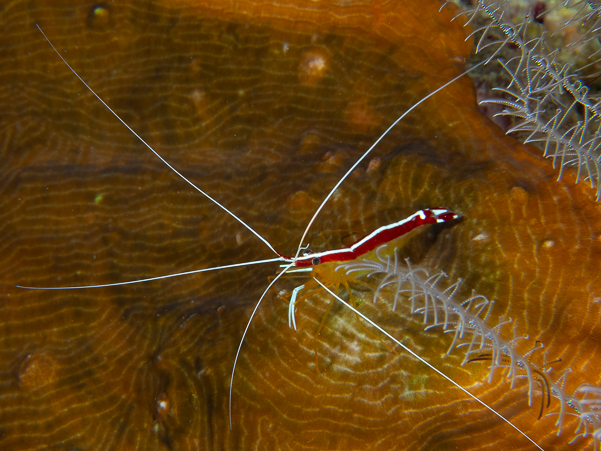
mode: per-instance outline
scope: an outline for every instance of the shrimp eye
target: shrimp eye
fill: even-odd
[[[320,258],[316,257],[315,256],[312,260],[312,265],[314,265],[315,266],[320,264],[321,262]]]

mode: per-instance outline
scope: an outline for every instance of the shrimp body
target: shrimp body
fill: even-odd
[[[458,214],[446,208],[429,208],[420,210],[408,217],[398,222],[383,226],[355,242],[346,248],[335,249],[317,253],[309,253],[301,257],[293,258],[280,255],[289,261],[293,262],[295,267],[306,267],[315,266],[326,263],[351,261],[360,257],[382,245],[387,243],[408,233],[422,225],[448,222],[458,218]]]

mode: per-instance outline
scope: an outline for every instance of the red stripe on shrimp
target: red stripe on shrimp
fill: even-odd
[[[428,208],[423,210],[418,211],[412,215],[398,222],[381,227],[346,248],[336,249],[302,256],[295,259],[291,259],[296,267],[308,267],[330,262],[343,262],[353,260],[375,249],[380,245],[385,244],[410,232],[421,225],[440,223],[446,222],[459,218],[458,214],[446,208]]]

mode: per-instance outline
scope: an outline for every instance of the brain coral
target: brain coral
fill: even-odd
[[[229,449],[534,449],[531,443],[449,383],[393,345],[321,291],[303,299],[296,309],[297,333],[287,326],[289,294],[307,278],[282,278],[267,295],[245,339],[233,386],[232,429],[228,423],[228,392],[234,356],[251,310],[277,269],[277,264],[248,266],[139,284],[85,290],[31,291],[14,286],[66,286],[111,283],[273,257],[264,244],[167,169],[105,109],[63,65],[35,27],[37,22],[60,52],[109,105],[175,167],[250,224],[280,252],[293,253],[312,213],[339,178],[394,120],[425,95],[462,72],[472,42],[464,42],[466,30],[433,0],[394,2],[218,2],[214,5],[180,1],[105,3],[37,0],[10,3],[3,8],[0,82],[2,146],[1,172],[0,423],[1,449]],[[334,195],[312,227],[307,240],[314,251],[345,245],[382,225],[394,222],[424,207],[446,206],[462,214],[462,221],[423,229],[397,244],[401,256],[434,272],[445,271],[449,286],[462,278],[462,296],[475,290],[494,302],[487,319],[491,326],[508,317],[516,324],[499,331],[506,338],[529,336],[516,343],[523,355],[543,343],[529,358],[556,380],[566,371],[565,390],[571,393],[582,383],[599,384],[600,289],[601,216],[594,192],[567,169],[561,180],[539,151],[517,143],[479,113],[470,81],[465,77],[424,103],[394,129]],[[502,371],[489,382],[487,361],[465,363],[461,352],[446,354],[451,335],[424,326],[422,318],[384,302],[372,303],[374,284],[369,278],[352,284],[353,297],[360,310],[504,415],[545,449],[562,449],[573,439],[577,418],[568,417],[561,436],[556,436],[555,398],[539,420],[541,384],[536,383],[533,406],[529,408],[526,381],[520,378],[512,390]],[[575,447],[591,446],[591,438],[578,438]]]

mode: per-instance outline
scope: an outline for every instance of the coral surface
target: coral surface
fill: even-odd
[[[463,71],[472,45],[461,22],[451,20],[459,11],[433,0],[390,2],[305,1],[257,2],[88,2],[35,0],[8,2],[0,14],[0,93],[1,97],[0,222],[0,448],[8,450],[53,449],[230,449],[369,449],[373,450],[534,449],[533,445],[504,422],[365,325],[321,291],[303,299],[296,308],[297,333],[288,327],[288,300],[293,289],[307,278],[281,278],[263,301],[242,348],[233,388],[231,430],[228,423],[228,392],[235,353],[252,308],[278,269],[277,264],[248,266],[133,285],[83,290],[30,291],[15,285],[53,287],[111,283],[273,257],[267,246],[173,173],[119,123],[68,70],[35,27],[36,22],[71,65],[128,124],[189,179],[233,211],[283,253],[293,254],[311,215],[336,182],[390,124],[416,102]],[[487,322],[512,317],[523,355],[542,342],[545,348],[530,355],[539,369],[547,362],[554,381],[569,369],[564,389],[572,394],[582,383],[599,385],[601,216],[595,188],[576,182],[576,171],[566,168],[561,179],[538,149],[520,144],[479,112],[472,83],[466,76],[429,99],[401,122],[348,178],[315,221],[305,243],[314,251],[346,245],[384,224],[395,222],[425,207],[445,206],[463,215],[461,221],[425,227],[398,243],[403,258],[462,283],[465,294],[475,290],[493,301]],[[499,372],[490,381],[487,361],[464,362],[460,353],[449,354],[439,329],[426,329],[421,318],[372,300],[377,283],[353,283],[353,296],[360,310],[506,417],[545,449],[564,449],[573,438],[578,418],[568,417],[558,438],[554,399],[539,420],[541,387],[536,383],[531,408],[524,378],[513,385]],[[573,447],[591,446],[592,438],[577,438]]]

